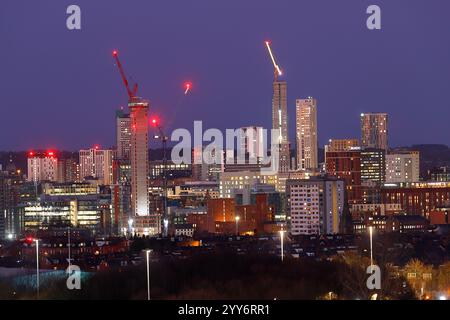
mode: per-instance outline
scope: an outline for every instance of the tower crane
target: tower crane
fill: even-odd
[[[276,62],[275,58],[273,54],[270,46],[270,42],[269,41],[265,41],[265,44],[269,53],[271,59],[274,67],[274,81],[277,81],[279,75],[280,76],[283,74],[279,66]]]
[[[134,99],[136,96],[138,88],[138,84],[136,82],[134,85],[132,89],[130,87],[124,71],[121,63],[118,56],[118,51],[116,50],[113,51],[113,56],[115,60],[117,65],[123,82],[127,91],[128,96],[130,101]]]

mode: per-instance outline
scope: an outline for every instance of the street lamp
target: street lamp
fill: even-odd
[[[152,250],[146,250],[146,258],[147,276],[147,300],[150,300],[150,271],[149,260],[149,256]]]
[[[280,238],[281,254],[281,260],[283,263],[284,257],[284,235],[285,231],[284,230],[280,230]]]
[[[70,269],[71,266],[71,241],[70,232],[70,228],[69,226],[67,231],[68,233],[68,263]]]
[[[39,269],[39,240],[37,239],[35,239],[36,247],[36,279],[37,295],[37,299],[39,299],[40,289]]]
[[[237,216],[235,217],[236,227],[236,235],[239,236],[239,226],[238,226],[240,218],[241,217]]]
[[[370,257],[371,269],[373,265],[373,226],[369,226],[369,230],[370,244]]]

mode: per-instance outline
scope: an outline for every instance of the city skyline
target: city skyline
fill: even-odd
[[[121,50],[129,74],[140,86],[141,95],[149,99],[152,106],[149,114],[157,114],[169,130],[180,127],[190,129],[194,120],[204,120],[205,127],[232,128],[253,125],[271,128],[270,112],[273,70],[263,44],[266,39],[272,40],[278,61],[285,73],[280,80],[288,82],[289,141],[295,141],[295,99],[313,96],[321,102],[318,111],[318,139],[320,148],[331,138],[359,138],[359,113],[370,112],[387,112],[390,118],[389,127],[390,146],[430,143],[448,143],[448,134],[443,131],[450,97],[441,87],[450,80],[450,73],[442,72],[450,67],[444,58],[450,47],[431,34],[433,28],[446,28],[442,9],[433,4],[426,6],[408,3],[409,11],[403,13],[401,4],[383,3],[385,28],[378,34],[370,33],[365,26],[365,17],[359,9],[365,4],[329,4],[329,12],[319,11],[319,4],[295,4],[291,12],[309,10],[303,21],[274,23],[264,18],[274,9],[273,4],[258,2],[260,14],[253,23],[246,23],[254,2],[241,4],[231,27],[227,21],[233,7],[203,2],[179,6],[183,9],[161,18],[154,14],[155,8],[165,12],[170,9],[168,5],[135,4],[142,9],[141,17],[148,17],[154,28],[145,27],[145,23],[136,21],[133,14],[124,13],[119,6],[112,5],[101,26],[91,23],[97,14],[105,15],[100,4],[78,1],[83,8],[83,29],[78,34],[68,32],[64,25],[65,17],[56,6],[44,1],[38,4],[29,4],[20,23],[5,15],[0,26],[0,33],[10,48],[0,53],[6,64],[0,77],[0,103],[8,108],[9,117],[2,117],[0,133],[3,137],[0,150],[14,151],[36,149],[76,150],[97,144],[106,147],[114,145],[114,112],[121,106],[126,106],[126,97],[121,87],[110,53],[113,49]],[[425,104],[430,104],[428,118],[434,125],[426,130],[416,130],[423,118],[415,116]],[[192,95],[183,99],[183,85],[184,81],[193,81]],[[413,16],[422,12],[427,23],[411,24]],[[140,29],[135,38],[150,39],[134,42],[127,36],[133,29]],[[7,1],[4,12],[15,12],[16,4]],[[397,37],[404,28],[415,30],[402,37]],[[305,44],[315,44],[312,50],[304,50]],[[204,14],[198,13],[199,8],[211,9]],[[201,28],[205,23],[213,28],[208,30]],[[158,142],[152,141],[149,147],[158,147]],[[14,131],[20,123],[24,130]],[[54,54],[65,58],[54,59]],[[337,39],[328,42],[331,35]],[[292,19],[293,13],[285,12]],[[239,111],[240,117],[232,116]],[[439,50],[428,50],[438,46]],[[286,7],[281,3],[280,10]]]
[[[450,300],[450,151],[448,126],[450,94],[445,85],[450,82],[450,43],[442,40],[450,24],[445,5],[412,3],[407,0],[368,2],[358,0],[340,1],[237,0],[223,1],[97,1],[79,0],[72,2],[6,0],[0,12],[0,34],[4,48],[0,52],[0,103],[3,112],[0,121],[0,300],[126,300],[175,300],[175,309],[165,303],[168,316],[274,316],[287,300]],[[215,300],[231,301],[208,307]]]

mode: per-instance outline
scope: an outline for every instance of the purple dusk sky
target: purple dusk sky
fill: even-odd
[[[127,1],[109,0],[2,0],[0,4],[0,150],[23,150],[49,147],[68,150],[76,150],[98,144],[108,147],[115,143],[115,109],[126,104],[127,97],[111,54],[117,48],[127,74],[140,84],[140,95],[151,100],[151,114],[157,114],[172,129],[182,127],[191,129],[195,120],[204,120],[204,128],[231,128],[249,125],[271,126],[272,66],[263,42],[270,38],[276,56],[288,82],[289,122],[292,143],[294,138],[295,99],[310,96],[318,98],[319,141],[321,146],[330,138],[359,137],[359,115],[363,112],[389,112],[390,146],[424,143],[448,143],[450,139],[450,1],[446,0],[275,0],[131,0]],[[82,31],[69,31],[66,27],[66,7],[71,4],[80,5],[82,12]],[[382,8],[382,31],[369,31],[366,27],[366,8],[372,3]],[[183,82],[192,80],[193,90],[190,96],[183,97]],[[158,147],[159,143],[152,141],[153,146]]]

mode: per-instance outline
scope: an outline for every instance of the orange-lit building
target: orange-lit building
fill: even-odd
[[[274,207],[268,203],[268,194],[255,194],[255,204],[245,205],[236,205],[234,199],[230,198],[209,199],[207,203],[207,214],[189,214],[186,219],[187,223],[192,224],[198,233],[202,233],[237,234],[247,234],[264,233],[267,223],[273,222],[274,218]]]
[[[221,198],[217,199],[208,199],[207,204],[208,216],[214,221],[219,221],[223,222],[234,221],[235,219],[235,203],[234,199],[230,198]]]
[[[325,145],[325,152],[334,152],[345,151],[349,151],[355,148],[359,147],[360,144],[358,139],[330,139],[328,145]]]
[[[239,217],[239,229],[240,233],[255,234],[259,233],[263,233],[265,229],[265,223],[274,221],[274,210],[273,206],[269,205],[268,200],[267,194],[256,194],[255,199],[256,203],[249,205],[242,205],[236,206],[236,216]]]
[[[434,210],[430,211],[429,216],[430,224],[435,225],[450,224],[450,207],[445,207],[447,208],[438,208]]]

